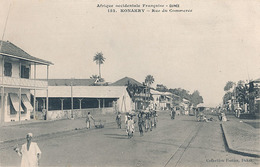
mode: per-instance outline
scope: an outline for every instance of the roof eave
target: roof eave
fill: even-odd
[[[21,59],[21,60],[25,60],[36,63],[44,65],[55,65],[53,63],[48,61],[44,62],[45,61],[39,61],[25,58],[17,56],[4,53],[0,52],[0,55],[7,56],[14,58]]]

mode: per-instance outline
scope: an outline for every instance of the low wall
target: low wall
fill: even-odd
[[[74,109],[73,112],[73,118],[79,118],[86,117],[89,111],[93,116],[97,115],[104,114],[114,113],[115,112],[113,107],[109,107],[111,108],[99,108],[81,109]],[[64,119],[68,119],[72,118],[72,111],[70,110],[54,110],[52,111],[48,111],[47,116],[47,120],[55,120]]]

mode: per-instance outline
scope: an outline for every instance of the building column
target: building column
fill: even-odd
[[[35,118],[36,111],[35,113],[36,109],[36,63],[34,63],[34,96],[33,109],[33,114],[34,116],[33,118],[35,121],[36,117]]]
[[[81,111],[82,107],[82,99],[79,99],[80,105],[79,107]]]
[[[46,99],[43,98],[42,101],[43,99],[43,109],[41,110],[46,109],[46,102],[45,104]]]
[[[47,117],[48,113],[49,103],[48,90],[48,86],[49,72],[49,65],[47,65],[47,89],[46,93],[47,91],[46,102],[46,121],[48,117],[48,115]]]
[[[105,108],[105,99],[103,99],[103,108]]]
[[[74,108],[73,104],[74,106],[73,101],[73,82],[71,82],[71,118],[73,118],[73,114],[75,114],[73,112]]]
[[[98,108],[100,108],[101,107],[100,100],[101,99],[97,99],[98,101]]]
[[[64,99],[60,99],[61,101],[61,109],[63,112],[63,105]]]
[[[82,100],[84,99],[79,99],[80,105],[79,103],[80,106],[79,107],[81,114],[82,118],[83,116],[83,111],[81,110],[82,108]]]
[[[2,83],[1,96],[1,106],[0,119],[0,123],[4,123],[4,112],[5,114],[4,107],[4,86],[3,85],[4,81],[3,83],[4,79],[4,61],[5,57],[3,55],[2,57],[2,81],[1,85]],[[2,43],[1,44],[2,46]]]
[[[5,113],[4,108],[4,98],[5,98],[4,94],[5,94],[4,90],[4,86],[2,86],[1,89],[1,106],[0,119],[0,123],[4,123],[4,117]]]
[[[21,120],[21,88],[19,88],[19,123]]]

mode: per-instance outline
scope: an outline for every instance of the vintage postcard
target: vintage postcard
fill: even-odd
[[[148,167],[227,166],[256,167],[260,165],[260,132],[260,0],[206,0],[56,0],[0,0],[0,166],[64,166],[111,167],[115,166],[130,167]]]

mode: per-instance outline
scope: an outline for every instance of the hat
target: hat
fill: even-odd
[[[33,134],[32,133],[28,133],[27,136],[32,137],[33,137]]]

